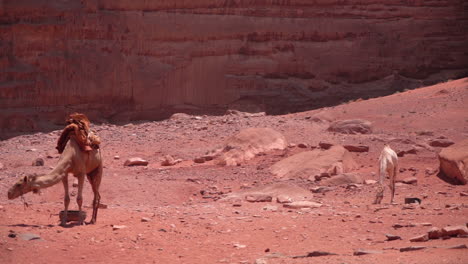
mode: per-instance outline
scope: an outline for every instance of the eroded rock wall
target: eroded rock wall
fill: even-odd
[[[195,111],[233,107],[258,107],[272,113],[300,110],[339,102],[346,99],[375,96],[451,78],[466,76],[468,67],[468,4],[461,0],[432,1],[416,0],[363,0],[359,1],[333,0],[160,0],[156,1],[134,0],[67,0],[59,1],[37,0],[2,0],[0,4],[0,121],[2,130],[27,130],[41,128],[42,124],[30,120],[41,118],[57,122],[62,120],[65,113],[73,111],[86,111],[93,119],[153,119],[162,117],[172,111]]]

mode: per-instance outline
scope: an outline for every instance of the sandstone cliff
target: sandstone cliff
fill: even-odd
[[[28,121],[40,117],[55,122],[61,121],[67,112],[84,111],[94,119],[158,119],[173,111],[201,111],[233,107],[248,108],[256,107],[272,114],[321,106],[355,98],[381,95],[434,82],[468,75],[468,2],[461,0],[432,1],[418,0],[191,0],[81,0],[50,1],[46,0],[0,0],[0,124],[3,131],[39,129],[43,125]]]

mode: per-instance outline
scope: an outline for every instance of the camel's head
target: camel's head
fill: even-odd
[[[31,185],[32,179],[36,176],[34,175],[28,175],[30,176],[25,176],[23,177],[19,180],[9,189],[8,194],[8,199],[13,199],[17,198],[22,195],[31,191],[37,193],[38,190],[32,188]]]

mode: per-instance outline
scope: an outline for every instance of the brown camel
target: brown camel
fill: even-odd
[[[99,188],[101,181],[103,168],[100,149],[93,149],[89,151],[82,151],[74,135],[71,135],[61,155],[57,165],[51,172],[45,175],[31,176],[26,176],[20,180],[9,189],[8,194],[8,199],[14,199],[24,194],[32,191],[36,193],[41,189],[50,187],[62,181],[65,190],[64,203],[65,207],[64,212],[64,216],[60,225],[65,225],[67,221],[68,208],[70,201],[68,186],[68,173],[71,173],[78,178],[78,185],[77,204],[81,212],[83,199],[82,194],[85,174],[91,184],[94,195],[93,206],[93,213],[90,224],[96,223],[98,209],[100,202]]]

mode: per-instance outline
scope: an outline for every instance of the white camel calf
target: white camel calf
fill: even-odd
[[[383,197],[384,190],[385,188],[384,183],[384,179],[387,173],[390,179],[389,186],[391,193],[391,198],[390,203],[394,203],[393,202],[395,191],[395,182],[398,169],[398,158],[396,153],[391,149],[389,145],[386,144],[383,149],[380,155],[379,160],[379,182],[380,186],[375,199],[374,204],[380,204]]]

